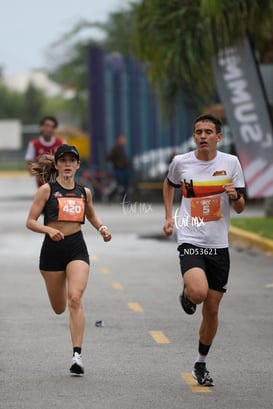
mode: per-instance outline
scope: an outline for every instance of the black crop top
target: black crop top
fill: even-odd
[[[44,223],[46,226],[49,222],[58,220],[61,221],[73,221],[80,222],[82,225],[85,221],[86,201],[86,193],[84,187],[76,183],[73,189],[66,189],[61,186],[58,182],[52,182],[54,183],[49,183],[51,192],[48,200],[45,205],[43,210],[44,216]]]

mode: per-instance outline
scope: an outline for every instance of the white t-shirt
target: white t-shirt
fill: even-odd
[[[167,177],[171,184],[182,187],[183,195],[180,207],[175,213],[175,225],[177,229],[177,236],[178,244],[187,243],[207,248],[223,248],[228,247],[228,234],[230,219],[230,209],[229,198],[223,187],[224,184],[233,183],[236,188],[244,188],[245,184],[242,169],[238,159],[236,156],[218,151],[215,158],[210,161],[203,161],[196,158],[194,151],[188,153],[175,156],[170,165]]]

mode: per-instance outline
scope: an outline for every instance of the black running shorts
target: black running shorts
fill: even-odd
[[[42,246],[40,254],[40,261],[39,266],[40,270],[51,271],[65,271],[68,263],[75,260],[80,260],[84,261],[88,264],[90,264],[88,250],[81,231],[72,234],[64,237],[64,239],[59,241],[53,241],[47,234],[45,237]]]
[[[229,249],[227,248],[206,248],[200,247],[187,243],[183,243],[178,247],[182,277],[186,271],[192,268],[197,267],[201,268],[205,273],[208,281],[209,288],[216,291],[225,292],[229,275],[230,264]]]

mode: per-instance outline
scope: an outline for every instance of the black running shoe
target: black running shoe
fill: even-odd
[[[206,368],[206,363],[204,362],[196,362],[192,371],[192,375],[195,380],[197,380],[198,384],[204,386],[213,386],[213,380],[210,376],[209,372]]]
[[[82,356],[76,352],[73,357],[71,362],[70,373],[73,375],[80,375],[84,374],[84,369],[82,360]]]
[[[190,315],[194,314],[196,310],[196,305],[191,302],[185,295],[183,289],[183,293],[179,297],[181,305],[185,312]]]

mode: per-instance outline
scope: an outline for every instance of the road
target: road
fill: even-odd
[[[221,308],[219,330],[208,360],[208,367],[215,381],[214,388],[199,388],[192,382],[190,373],[197,351],[200,306],[194,316],[185,316],[178,302],[181,284],[178,260],[175,241],[162,238],[163,208],[159,205],[138,202],[112,205],[96,205],[96,209],[113,233],[113,241],[105,244],[96,231],[86,224],[83,228],[92,260],[91,273],[84,299],[86,314],[86,328],[83,352],[86,374],[82,377],[70,377],[68,370],[72,353],[68,327],[68,313],[56,317],[50,309],[45,288],[37,267],[42,236],[26,230],[25,221],[35,188],[29,178],[0,178],[0,223],[1,241],[0,252],[1,274],[0,319],[0,409],[76,409],[208,409],[273,409],[273,319],[272,315],[273,293],[273,277],[272,260],[258,252],[243,252],[231,247],[231,269],[229,289],[223,300]],[[94,326],[96,320],[104,320],[104,328]]]

